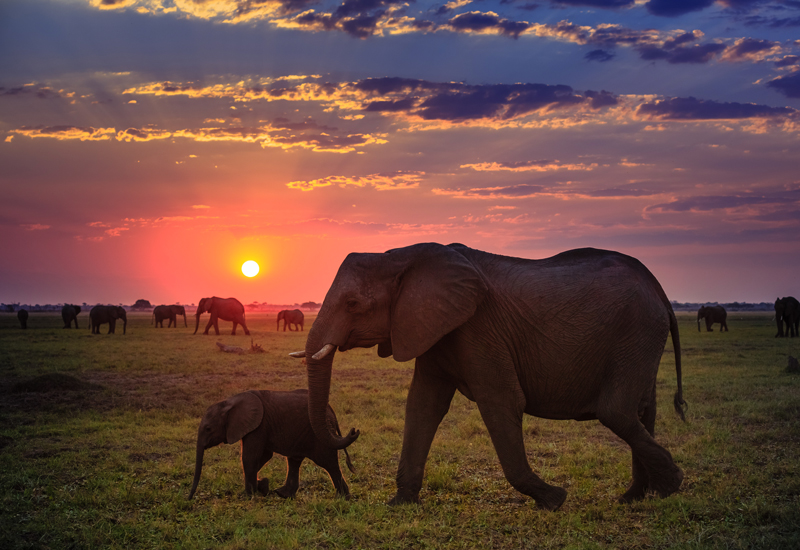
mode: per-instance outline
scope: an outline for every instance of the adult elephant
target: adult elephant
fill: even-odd
[[[276,330],[280,330],[280,323],[282,319],[284,322],[284,333],[288,324],[290,331],[297,330],[304,331],[304,315],[302,311],[298,309],[292,310],[283,310],[278,313]],[[292,325],[295,325],[295,329],[292,329]]]
[[[642,499],[649,490],[665,497],[679,489],[684,475],[668,451],[653,439],[656,414],[656,375],[668,334],[672,333],[677,375],[674,409],[683,417],[680,347],[677,322],[668,299],[657,280],[638,260],[619,253],[588,248],[570,251],[539,261],[494,255],[456,244],[423,243],[382,253],[352,253],[342,263],[308,336],[305,350],[292,355],[307,358],[310,422],[319,439],[342,449],[358,436],[357,430],[339,438],[326,420],[333,358],[337,350],[376,346],[379,357],[394,356],[395,361],[417,360],[407,399],[404,436],[396,482],[398,491],[389,504],[418,502],[429,448],[456,390],[478,405],[508,482],[520,492],[533,498],[539,507],[555,510],[565,501],[567,491],[542,481],[531,469],[526,458],[522,428],[523,413],[548,419],[598,420],[629,444],[632,450],[632,484],[619,500],[627,502]]]
[[[715,323],[720,323],[720,332],[724,331],[728,331],[727,321],[726,323],[727,313],[723,306],[715,305],[717,306],[701,306],[698,311],[697,316],[698,333],[701,331],[700,322],[704,317],[707,330],[708,333],[713,331],[712,325]]]
[[[126,334],[127,320],[126,310],[122,306],[104,305],[97,305],[92,308],[89,313],[91,322],[90,326],[92,334],[100,334],[99,329],[100,325],[107,323],[109,324],[108,334],[115,334],[116,320],[121,319],[123,322],[123,334]]]
[[[72,322],[74,321],[76,330],[78,327],[78,322],[77,317],[81,310],[80,306],[68,304],[65,304],[62,308],[61,313],[64,324],[63,328],[67,329],[72,327]]]
[[[784,337],[784,324],[786,327],[785,335],[788,337],[794,337],[798,335],[798,330],[800,323],[800,302],[792,296],[777,299],[774,305],[775,315],[778,331],[775,337]]]
[[[20,323],[22,329],[27,329],[27,322],[29,315],[28,311],[23,308],[19,310],[17,316]]]
[[[211,316],[203,334],[208,335],[210,327],[213,325],[216,335],[219,335],[218,320],[231,321],[233,322],[232,336],[236,334],[237,325],[241,324],[246,335],[251,335],[245,323],[244,307],[236,298],[227,298],[210,297],[201,299],[198,305],[196,313],[196,327],[194,333],[195,335],[199,327],[200,316],[205,312],[209,312]]]
[[[185,309],[185,307],[181,305],[161,305],[155,307],[153,311],[154,326],[163,328],[163,319],[169,319],[168,328],[173,326],[177,327],[177,316],[180,315],[184,316],[185,327],[188,327]]]

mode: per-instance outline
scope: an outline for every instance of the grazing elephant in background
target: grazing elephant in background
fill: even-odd
[[[341,473],[337,450],[315,437],[308,418],[308,390],[282,391],[270,391],[264,390],[242,392],[209,407],[200,423],[197,439],[195,473],[189,499],[193,498],[201,476],[204,450],[224,443],[233,444],[241,439],[241,460],[244,476],[245,491],[249,496],[258,491],[266,496],[269,489],[269,479],[257,479],[257,474],[275,453],[286,456],[287,474],[284,485],[275,491],[282,498],[294,497],[298,489],[300,465],[307,457],[328,472],[338,495],[348,498],[349,489]],[[326,407],[326,422],[339,434],[340,432],[337,419],[332,407]],[[349,455],[345,449],[346,463],[351,472],[355,472]]]
[[[100,334],[99,329],[100,325],[107,323],[109,324],[108,334],[114,334],[117,319],[123,320],[123,334],[126,334],[127,320],[126,310],[122,306],[104,305],[97,305],[92,308],[89,313],[91,322],[90,326],[92,334]]]
[[[698,311],[697,320],[698,332],[701,332],[700,323],[701,319],[705,318],[707,332],[712,332],[713,330],[712,326],[715,322],[720,324],[720,332],[724,331],[728,331],[727,321],[726,323],[727,313],[723,306],[715,305],[717,306],[701,306]]]
[[[65,304],[62,308],[61,313],[64,324],[63,328],[67,329],[71,328],[73,320],[74,321],[76,330],[78,327],[78,321],[77,317],[81,310],[80,306],[75,305]]]
[[[304,331],[304,315],[302,311],[298,309],[293,310],[283,310],[278,313],[276,330],[280,330],[280,321],[284,320],[284,333],[288,324],[290,331],[297,330]],[[292,329],[292,324],[295,324],[295,329]]]
[[[20,309],[18,312],[17,316],[20,323],[22,329],[27,329],[27,321],[29,316],[28,311],[24,309]]]
[[[566,490],[543,481],[529,468],[521,427],[524,413],[547,419],[598,420],[629,444],[632,450],[632,483],[619,501],[628,502],[644,498],[649,490],[666,497],[679,489],[684,475],[668,451],[655,441],[656,375],[668,335],[671,331],[677,380],[674,408],[683,417],[680,344],[677,321],[669,301],[658,281],[638,260],[620,253],[589,248],[568,251],[544,260],[529,260],[486,253],[458,244],[423,243],[381,253],[351,253],[342,263],[308,336],[305,350],[291,355],[306,358],[311,424],[317,436],[329,446],[343,448],[358,435],[354,430],[342,438],[332,431],[326,417],[334,352],[376,345],[379,357],[393,356],[397,362],[417,359],[406,405],[404,436],[396,481],[398,489],[390,504],[419,502],[425,464],[434,436],[457,390],[477,404],[508,482],[520,492],[533,498],[539,507],[555,511],[565,501]]]
[[[177,327],[177,316],[180,315],[184,316],[185,327],[188,327],[185,309],[185,307],[181,305],[161,305],[154,308],[152,318],[154,320],[155,326],[163,328],[163,320],[169,318],[168,328],[173,326]]]
[[[800,323],[800,302],[792,296],[777,299],[774,305],[775,311],[775,316],[778,330],[776,337],[784,337],[784,323],[786,326],[785,336],[789,337],[794,337],[798,335],[798,330]]]
[[[244,307],[236,298],[227,298],[209,297],[201,299],[198,305],[196,313],[196,327],[193,335],[198,331],[201,314],[207,311],[211,314],[210,320],[205,328],[204,335],[208,335],[210,327],[213,325],[216,335],[219,335],[218,319],[233,322],[232,336],[236,334],[237,323],[241,325],[246,335],[251,335],[245,323]]]

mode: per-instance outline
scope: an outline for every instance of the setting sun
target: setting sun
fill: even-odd
[[[259,273],[259,265],[254,261],[250,260],[245,262],[242,266],[242,272],[245,276],[249,277],[253,277]]]

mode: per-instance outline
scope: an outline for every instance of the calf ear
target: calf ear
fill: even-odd
[[[393,254],[402,254],[405,260],[404,267],[397,277],[391,317],[391,351],[396,361],[407,361],[424,353],[445,335],[464,323],[472,316],[487,293],[487,287],[473,265],[460,253],[447,246],[431,243],[425,243],[389,252]],[[379,348],[379,353],[389,350]]]
[[[226,406],[227,410],[226,423],[226,441],[229,445],[240,440],[247,434],[256,429],[261,423],[264,414],[262,401],[252,392],[245,392],[236,395],[228,399]]]

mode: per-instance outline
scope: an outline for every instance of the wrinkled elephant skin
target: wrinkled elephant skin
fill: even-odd
[[[202,473],[203,455],[205,450],[223,443],[232,444],[241,440],[241,460],[244,476],[245,492],[250,496],[257,491],[263,494],[268,492],[269,483],[268,479],[258,479],[257,474],[275,453],[285,456],[287,463],[287,475],[284,485],[275,491],[282,498],[294,497],[298,489],[300,467],[304,459],[308,458],[327,471],[338,495],[348,499],[350,491],[340,471],[337,450],[316,438],[308,420],[308,390],[282,391],[271,391],[263,390],[243,392],[209,407],[200,423],[197,439],[195,473],[189,499],[194,496]],[[339,427],[333,408],[327,407],[326,419],[338,433]],[[346,463],[351,472],[355,471],[349,456],[345,448]]]
[[[306,350],[292,355],[306,358],[309,390],[309,416],[316,435],[333,446],[347,445],[349,440],[328,430],[325,413],[329,398],[332,364],[336,351],[375,346],[380,357],[394,356],[397,361],[417,360],[407,399],[403,443],[392,504],[418,501],[427,457],[436,432],[457,390],[476,403],[498,455],[503,472],[511,485],[546,509],[557,509],[566,499],[566,490],[546,483],[531,470],[526,457],[522,429],[523,414],[552,419],[598,420],[628,443],[632,450],[632,484],[620,500],[626,502],[642,499],[649,490],[665,497],[679,489],[684,475],[668,451],[653,439],[656,414],[656,374],[670,331],[675,352],[678,389],[673,400],[676,411],[683,417],[680,352],[677,322],[668,299],[655,277],[637,259],[614,252],[591,249],[572,250],[544,260],[530,260],[489,254],[457,244],[425,243],[379,253],[350,254],[342,263],[307,339]]]

